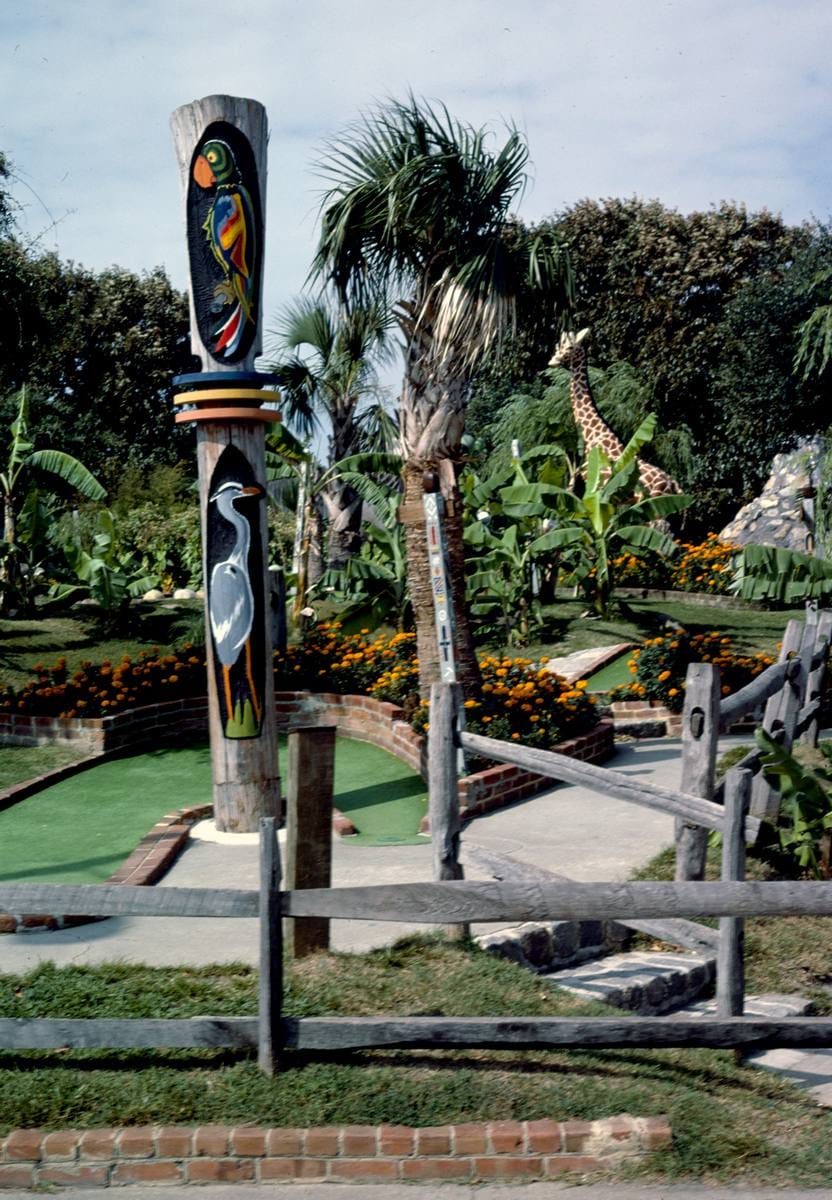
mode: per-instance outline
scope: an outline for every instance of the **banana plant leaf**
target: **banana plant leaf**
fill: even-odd
[[[79,461],[71,455],[61,451],[49,449],[34,451],[26,458],[27,465],[50,473],[60,478],[87,498],[96,501],[102,500],[106,495],[105,490],[92,473]]]

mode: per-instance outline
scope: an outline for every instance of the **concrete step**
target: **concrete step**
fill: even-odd
[[[680,954],[645,951],[612,954],[600,960],[586,963],[573,969],[548,972],[540,975],[541,981],[562,988],[583,999],[592,999],[643,1015],[657,1015],[679,1009],[695,1000],[713,986],[715,975],[715,959],[702,954]]]

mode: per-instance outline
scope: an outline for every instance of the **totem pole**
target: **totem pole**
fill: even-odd
[[[257,831],[260,817],[280,817],[280,797],[274,705],[265,500],[265,424],[280,419],[278,412],[261,406],[276,399],[276,392],[264,390],[275,378],[254,371],[254,358],[261,350],[261,297],[264,239],[267,125],[265,109],[254,100],[212,95],[175,110],[171,121],[184,198],[190,273],[191,345],[202,364],[202,371],[177,377],[176,422],[196,425],[205,593],[209,712],[215,821],[218,829],[233,832]]]

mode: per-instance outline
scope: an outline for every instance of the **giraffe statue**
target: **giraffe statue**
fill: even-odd
[[[623,453],[624,445],[606,423],[598,411],[592,398],[588,374],[585,342],[589,335],[589,329],[585,328],[578,333],[564,332],[557,348],[549,363],[550,367],[563,367],[570,370],[570,397],[574,418],[583,438],[586,455],[596,446],[600,446],[611,460],[617,459]],[[673,478],[661,469],[639,458],[638,463],[641,483],[649,497],[681,492],[681,488]]]

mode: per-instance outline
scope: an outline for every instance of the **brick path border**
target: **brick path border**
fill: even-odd
[[[36,1129],[17,1129],[0,1139],[0,1188],[30,1188],[140,1184],[192,1184],[312,1180],[363,1183],[455,1180],[462,1182],[553,1178],[568,1173],[604,1172],[622,1162],[669,1146],[672,1135],[666,1116],[636,1117],[624,1114],[596,1121],[508,1120],[418,1128],[403,1126],[331,1126],[305,1129],[215,1125],[193,1127],[153,1126],[46,1132]]]

